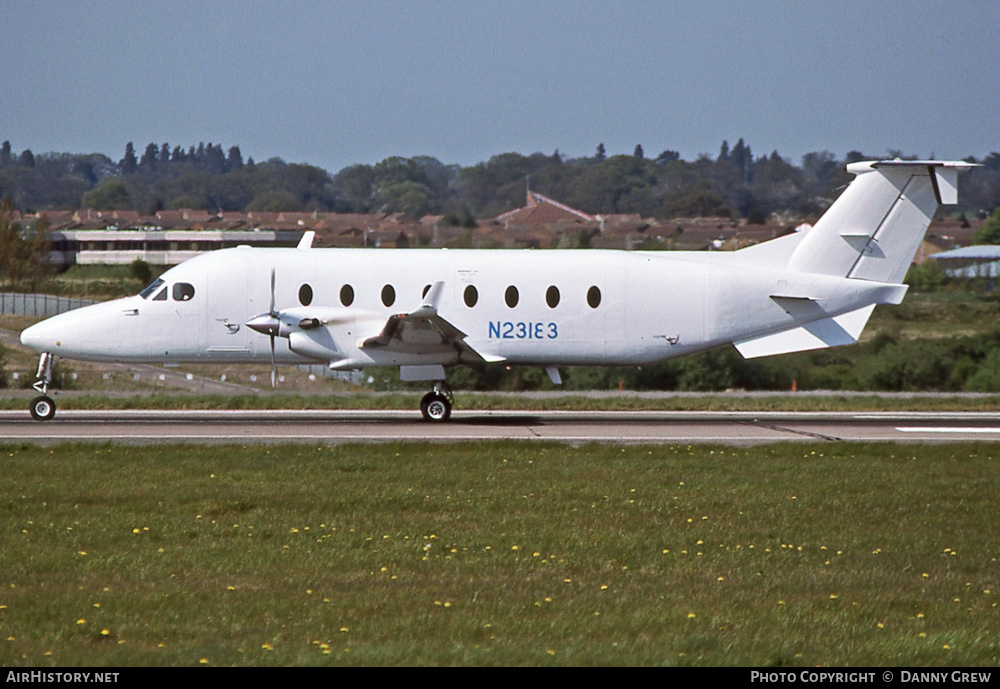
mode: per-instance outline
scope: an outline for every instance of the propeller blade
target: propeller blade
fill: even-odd
[[[270,373],[271,387],[276,388],[276,375],[275,352],[275,337],[272,333],[270,337],[270,365],[271,363]]]
[[[270,273],[270,303],[269,314],[272,316],[277,316],[275,309],[275,270],[273,266]]]

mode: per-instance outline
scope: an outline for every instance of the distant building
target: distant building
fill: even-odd
[[[58,230],[51,233],[52,249],[50,260],[58,265],[89,264],[127,264],[139,259],[154,265],[175,265],[207,251],[244,245],[257,246],[295,246],[303,232],[265,230],[251,231],[183,230]]]
[[[596,223],[599,219],[590,215],[553,200],[535,192],[528,191],[526,203],[524,207],[508,211],[496,217],[496,221],[507,227],[514,225],[525,225],[534,226],[568,222],[575,223]]]
[[[949,277],[966,278],[995,278],[1000,276],[1000,246],[992,245],[975,245],[934,254],[928,258],[935,260]]]

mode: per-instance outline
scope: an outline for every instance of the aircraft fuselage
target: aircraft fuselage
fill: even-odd
[[[276,339],[275,360],[281,364],[328,363],[339,369],[379,365],[462,364],[460,352],[434,342],[412,341],[410,351],[385,351],[358,346],[364,339],[377,335],[390,315],[412,311],[432,283],[444,281],[438,313],[467,335],[466,342],[479,353],[513,364],[568,365],[643,365],[699,351],[761,333],[786,329],[801,319],[770,297],[786,293],[807,295],[823,306],[807,320],[838,315],[873,302],[873,286],[879,283],[754,268],[734,253],[583,251],[268,249],[243,247],[207,253],[166,271],[157,290],[65,313],[26,330],[23,342],[38,350],[81,360],[189,363],[269,361],[269,339],[245,324],[269,309],[271,269],[275,273],[275,304],[290,323],[313,316],[327,321],[298,346],[287,332]]]

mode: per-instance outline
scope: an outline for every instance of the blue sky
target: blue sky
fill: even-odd
[[[0,5],[0,140],[10,139],[14,151],[104,153],[118,161],[128,140],[140,151],[151,141],[187,147],[203,141],[240,146],[244,156],[312,163],[333,172],[353,163],[373,163],[392,155],[430,155],[446,163],[473,164],[501,152],[561,152],[568,157],[589,156],[602,141],[609,153],[631,153],[638,142],[649,156],[671,148],[689,160],[704,152],[716,156],[722,140],[744,139],[758,156],[775,150],[796,164],[805,152],[828,150],[840,157],[852,149],[879,156],[890,150],[952,158],[1000,151],[1000,49],[1000,2],[971,0],[889,0],[877,2],[756,1],[480,2],[193,1],[138,2],[6,0]]]

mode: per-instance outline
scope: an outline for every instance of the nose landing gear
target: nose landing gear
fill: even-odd
[[[54,417],[56,409],[55,403],[47,394],[48,387],[51,382],[52,368],[54,357],[48,352],[43,352],[40,357],[38,369],[36,375],[37,379],[33,386],[34,389],[42,394],[31,401],[29,408],[32,417],[39,421],[47,421]]]
[[[433,391],[428,393],[422,398],[420,406],[421,412],[424,420],[431,422],[444,422],[450,419],[454,397],[450,389],[444,381],[440,381],[435,383]]]

